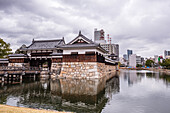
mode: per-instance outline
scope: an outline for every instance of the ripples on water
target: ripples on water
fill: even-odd
[[[169,108],[170,102],[170,76],[165,75],[154,72],[148,71],[133,71],[135,70],[130,71],[120,70],[122,71],[106,82],[104,79],[92,80],[63,79],[55,80],[39,80],[35,81],[29,80],[24,81],[21,83],[0,85],[0,104],[5,104],[15,106],[35,108],[40,109],[40,108],[45,109],[57,110],[62,111],[71,111],[81,113],[81,112],[94,113],[101,113],[99,112],[106,113],[170,113],[170,106]]]

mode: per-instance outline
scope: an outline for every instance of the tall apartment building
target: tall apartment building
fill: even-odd
[[[117,56],[117,59],[115,60],[119,60],[119,45],[117,44],[101,44],[101,47],[108,51],[108,54],[105,55],[109,55],[113,54]]]
[[[144,67],[145,64],[145,60],[142,56],[141,58],[141,62]]]
[[[128,59],[129,61],[129,56],[133,54],[133,51],[128,49],[127,52]]]
[[[128,58],[127,54],[124,54],[123,57],[127,62]]]
[[[136,67],[136,54],[133,54],[129,56],[129,66],[132,67]]]
[[[117,44],[106,44],[106,41],[104,35],[104,30],[99,30],[95,29],[94,34],[94,42],[100,44],[102,48],[103,48],[108,51],[108,55],[107,53],[106,56],[110,55],[114,55],[118,57],[117,58],[116,60],[119,60],[119,45]]]
[[[99,30],[95,29],[94,34],[94,41],[95,43],[106,44],[106,42],[104,34],[104,30],[103,29]]]
[[[113,46],[110,44],[101,44],[101,47],[105,49],[107,52],[108,50],[108,55],[113,54]]]
[[[136,67],[137,64],[143,65],[144,60],[145,59],[140,56],[135,55],[137,54],[131,54],[129,57],[129,66],[132,67]]]
[[[138,64],[142,65],[142,61],[141,56],[136,56],[136,66]]]
[[[117,44],[112,44],[113,48],[113,53],[118,56],[119,59],[119,45]]]
[[[170,59],[170,51],[166,51],[165,49],[164,54],[164,58],[166,59]]]

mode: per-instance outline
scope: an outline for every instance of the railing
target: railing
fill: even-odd
[[[1,66],[0,69],[0,71],[41,71],[42,69],[43,68],[33,67],[20,67],[6,66]]]

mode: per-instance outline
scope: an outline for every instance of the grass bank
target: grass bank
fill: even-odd
[[[0,105],[0,113],[67,113],[65,112],[61,112],[53,111],[43,110],[39,110],[28,108],[15,107],[11,106],[4,105]]]

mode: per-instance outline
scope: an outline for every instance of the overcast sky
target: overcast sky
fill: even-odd
[[[112,43],[117,43],[120,47],[120,57],[125,53],[127,49],[132,49],[135,54],[147,57],[157,55],[163,55],[163,51],[170,49],[170,0],[0,0],[0,38],[11,44],[11,48],[15,51],[18,48],[23,44],[30,45],[33,38],[36,40],[41,39],[58,39],[64,37],[67,43],[78,35],[80,29],[84,35],[93,40],[94,32],[94,28],[104,29],[105,33],[105,38],[109,33],[112,38]]]

